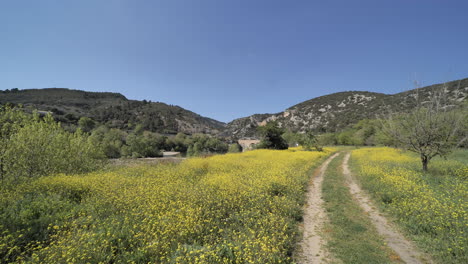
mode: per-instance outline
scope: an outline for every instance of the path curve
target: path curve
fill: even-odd
[[[395,229],[379,211],[373,204],[367,194],[363,192],[359,185],[357,185],[351,174],[348,164],[350,153],[348,152],[344,158],[342,166],[344,175],[347,181],[351,193],[362,209],[366,212],[379,233],[379,234],[383,236],[389,247],[393,249],[403,262],[410,264],[427,263],[431,263],[424,254],[419,251],[414,245]]]
[[[304,211],[304,217],[303,238],[300,244],[299,263],[305,264],[312,263],[327,263],[327,259],[329,258],[329,254],[324,247],[325,244],[320,232],[327,218],[326,212],[323,207],[322,190],[322,185],[324,174],[330,162],[340,154],[336,153],[328,158],[315,172],[312,181],[309,185],[306,197],[306,207]]]

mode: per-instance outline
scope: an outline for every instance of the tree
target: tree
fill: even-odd
[[[455,106],[453,101],[450,103],[445,89],[432,91],[427,101],[421,102],[418,93],[414,96],[417,102],[415,109],[409,113],[399,114],[390,113],[382,125],[383,132],[393,139],[397,145],[416,153],[420,155],[423,170],[428,171],[428,164],[433,157],[438,156],[445,156],[450,153],[453,149],[461,145],[467,139],[467,129],[465,119],[468,113],[466,105],[459,107]]]
[[[337,135],[337,138],[338,144],[343,145],[355,145],[355,140],[354,136],[355,130],[351,129],[347,129],[342,131]]]
[[[133,133],[128,135],[126,139],[127,144],[122,150],[124,156],[136,158],[147,157],[161,157],[162,155],[160,148],[160,141],[165,142],[165,139],[160,138],[160,136],[154,133],[147,131],[145,131],[139,134]]]
[[[318,151],[323,151],[323,149],[319,144],[317,137],[314,135],[312,131],[308,131],[305,133],[300,135],[299,142],[299,143],[304,149],[305,150],[309,151],[313,149],[311,148],[315,148]]]
[[[288,144],[291,147],[296,147],[300,140],[302,135],[296,132],[288,131],[282,135],[282,136]]]
[[[175,136],[174,136],[167,138],[165,143],[167,150],[170,150],[180,152],[187,152],[188,144],[188,136],[183,133],[179,133]]]
[[[325,133],[318,136],[318,140],[322,146],[325,145],[337,145],[338,143],[337,137],[336,133]]]
[[[0,180],[4,181],[3,180],[6,176],[8,172],[7,168],[9,159],[7,152],[11,146],[11,137],[22,127],[27,124],[33,122],[33,116],[27,114],[19,108],[12,108],[8,105],[6,106],[0,107]]]
[[[261,126],[257,128],[259,133],[260,134],[262,138],[261,142],[257,145],[257,148],[272,149],[280,149],[280,150],[289,148],[288,147],[288,145],[286,141],[281,135],[285,132],[283,128],[280,128],[277,122],[275,121],[269,121],[265,126]]]
[[[55,122],[52,116],[49,114],[42,118],[36,113],[32,115],[25,114],[21,109],[4,109],[0,111],[0,129],[1,133],[0,144],[0,162],[1,176],[2,180],[7,179],[17,181],[24,179],[58,173],[75,173],[86,172],[98,168],[102,163],[103,155],[89,139],[87,135],[80,130],[74,133],[69,132],[64,130],[59,123]]]
[[[241,146],[237,143],[232,143],[234,144],[230,144],[228,150],[229,153],[237,153],[241,152]]]
[[[95,123],[91,118],[87,117],[81,117],[78,122],[78,126],[83,130],[81,131],[87,132],[91,132],[91,130],[93,130],[96,124]]]
[[[187,156],[196,156],[214,153],[224,153],[228,151],[228,145],[217,138],[211,137],[205,134],[195,134],[190,138],[186,139],[186,143],[188,147],[187,152]]]
[[[100,126],[93,131],[90,137],[90,141],[96,146],[102,149],[107,158],[120,158],[122,155],[121,150],[125,143],[127,135],[124,131],[114,128],[110,129],[105,126]]]

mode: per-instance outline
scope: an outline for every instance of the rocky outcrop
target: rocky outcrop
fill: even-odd
[[[256,128],[273,120],[278,122],[280,126],[284,127],[292,131],[303,131],[310,130],[320,132],[332,132],[339,131],[364,119],[370,119],[382,117],[389,111],[396,112],[404,112],[413,108],[417,103],[426,100],[432,92],[443,90],[448,100],[453,102],[454,104],[466,100],[468,93],[468,79],[464,79],[443,84],[438,84],[420,88],[392,95],[361,91],[355,91],[341,92],[323,96],[312,99],[293,106],[280,113],[274,114],[269,114],[255,115],[248,117],[237,119],[227,124],[226,129],[223,133],[225,135],[230,135],[235,138],[250,137],[255,136]]]

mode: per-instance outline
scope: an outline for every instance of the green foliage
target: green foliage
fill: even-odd
[[[141,130],[136,130],[135,132],[128,135],[126,139],[126,145],[122,149],[122,154],[125,156],[134,158],[149,157],[161,157],[162,155],[161,150],[164,145],[165,141],[165,137],[148,131],[141,132]]]
[[[26,103],[37,109],[47,111],[52,111],[55,119],[60,121],[65,127],[71,127],[78,124],[81,117],[87,117],[98,123],[96,126],[105,125],[111,128],[116,128],[125,130],[132,129],[131,124],[140,124],[144,130],[166,134],[174,134],[182,131],[180,124],[184,127],[198,127],[192,131],[183,131],[189,133],[200,132],[215,133],[223,128],[224,124],[215,120],[203,117],[180,107],[157,102],[129,100],[122,95],[117,93],[102,93],[56,88],[49,89],[27,89],[14,92],[3,92],[0,98],[0,104],[11,103],[17,104],[22,103]],[[83,131],[87,132],[91,131],[82,127]]]
[[[96,124],[91,118],[87,117],[81,117],[78,122],[78,125],[81,130],[85,132],[91,132],[91,130],[93,130]]]
[[[35,177],[59,173],[80,173],[90,171],[95,169],[101,165],[100,160],[104,157],[100,151],[88,139],[87,135],[80,130],[73,133],[66,132],[49,114],[42,119],[37,114],[31,115],[27,115],[19,109],[2,108],[0,112],[1,128],[0,149],[0,166],[3,180],[12,181],[17,181]]]
[[[301,137],[299,133],[290,131],[286,131],[282,136],[288,144],[290,147],[297,146],[295,145],[299,144],[300,137]]]
[[[166,140],[166,149],[169,150],[180,152],[187,152],[189,141],[189,140],[188,136],[183,133],[178,133],[177,135],[172,137],[168,137]]]
[[[94,145],[102,149],[107,158],[120,158],[122,155],[121,150],[125,143],[127,135],[124,131],[117,129],[113,129],[115,128],[110,129],[105,126],[100,126],[91,133],[90,139]]]
[[[280,149],[278,150],[287,149],[288,145],[286,141],[281,135],[285,133],[284,129],[279,127],[278,123],[274,121],[270,121],[264,126],[262,126],[258,127],[258,131],[262,138],[261,142],[257,145],[258,150],[259,149]]]
[[[335,133],[325,133],[318,136],[318,139],[321,145],[329,145],[327,146],[333,145],[337,145],[338,143],[337,137]]]
[[[388,117],[383,124],[383,130],[398,146],[417,153],[420,155],[423,170],[427,172],[429,160],[437,156],[445,156],[450,153],[457,147],[461,145],[468,137],[468,127],[467,122],[468,111],[466,107],[456,108],[447,101],[445,91],[441,90],[433,93],[427,102],[421,103],[411,112],[402,114],[393,114]]]
[[[7,175],[7,167],[10,166],[8,159],[7,152],[9,149],[11,139],[11,136],[15,134],[25,124],[33,121],[33,115],[28,115],[18,108],[11,108],[7,106],[0,109],[0,179],[3,180]]]
[[[382,131],[382,121],[378,119],[363,119],[351,127],[349,127],[339,132],[333,133],[325,133],[318,136],[318,140],[321,145],[343,145],[366,146],[384,145],[387,146],[392,145],[394,141],[387,135]]]
[[[216,153],[226,153],[228,150],[228,145],[219,139],[203,134],[196,134],[189,136],[182,133],[169,137],[156,133],[145,131],[141,125],[136,125],[134,131],[129,134],[119,129],[112,128],[110,129],[105,126],[100,126],[92,132],[90,139],[94,145],[101,149],[108,158],[113,158],[128,157],[132,158],[153,157],[162,157],[162,150],[171,151],[175,151],[185,153],[189,156],[195,156]]]
[[[187,156],[197,156],[215,153],[224,153],[228,151],[228,145],[220,140],[205,134],[194,134],[192,137],[187,139],[186,142],[188,145],[187,152]]]
[[[355,131],[351,130],[345,130],[338,134],[337,139],[339,145],[355,145],[356,142],[354,136]]]
[[[302,134],[299,135],[299,143],[304,149],[305,150],[309,151],[313,148],[318,151],[322,151],[323,149],[320,145],[318,139],[314,134],[312,131],[307,131],[306,133]]]
[[[234,144],[230,144],[228,150],[229,153],[238,153],[242,151],[241,146],[237,143],[232,143]]]

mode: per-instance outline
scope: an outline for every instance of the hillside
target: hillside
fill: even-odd
[[[383,116],[389,111],[396,112],[402,112],[407,111],[415,106],[416,99],[423,101],[427,98],[432,91],[443,88],[444,86],[449,100],[458,101],[462,101],[466,100],[468,93],[468,78],[443,84],[437,84],[391,95],[385,94],[361,91],[353,91],[341,92],[323,96],[308,100],[293,106],[277,114],[258,114],[247,117],[237,119],[227,124],[226,129],[222,135],[234,137],[232,138],[251,137],[255,135],[256,127],[263,125],[267,122],[273,120],[278,121],[281,126],[293,131],[300,131],[311,130],[319,132],[332,132],[339,131],[364,119],[371,119]]]
[[[98,92],[90,92],[60,88],[33,89],[5,91],[0,91],[0,104],[10,103],[21,104],[40,110],[52,112],[55,118],[65,124],[76,124],[79,117],[86,116],[110,127],[125,129],[131,129],[137,124],[142,124],[144,129],[165,134],[171,134],[182,132],[190,134],[197,133],[205,133],[235,139],[255,136],[257,127],[263,125],[272,120],[278,121],[280,125],[292,131],[299,131],[312,130],[320,133],[339,131],[352,125],[363,119],[371,119],[383,116],[389,111],[396,112],[403,112],[412,109],[416,103],[416,99],[424,101],[432,91],[445,87],[449,100],[458,101],[466,100],[468,93],[468,78],[443,84],[437,84],[391,95],[364,91],[348,91],[331,94],[314,98],[292,106],[281,112],[273,114],[258,114],[234,120],[227,124],[208,118],[204,117],[180,107],[157,102],[130,100],[118,93]]]
[[[80,117],[86,116],[110,127],[124,129],[130,129],[137,124],[142,124],[145,129],[155,132],[170,134],[181,132],[190,134],[195,133],[199,133],[218,134],[224,127],[224,123],[208,118],[199,115],[178,106],[169,105],[159,102],[154,102],[130,100],[121,94],[117,93],[99,92],[90,92],[60,88],[47,88],[43,89],[32,89],[18,90],[14,89],[0,92],[0,104],[10,103],[19,104],[43,111],[51,111],[57,120],[65,124],[75,124]]]

